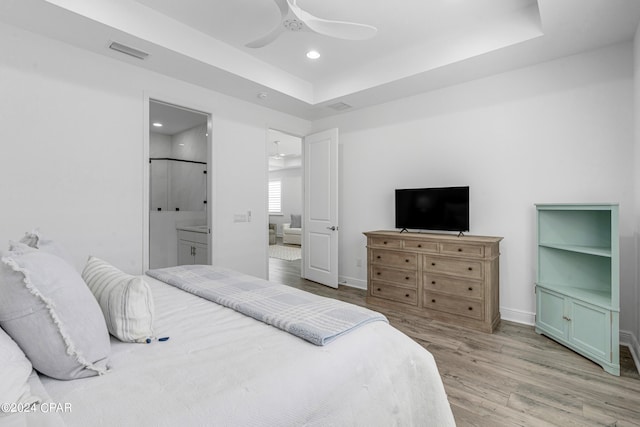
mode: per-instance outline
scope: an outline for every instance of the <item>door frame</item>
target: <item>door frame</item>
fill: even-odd
[[[301,184],[302,212],[303,220],[308,217],[306,198],[306,178],[305,161],[307,148],[306,137],[335,129],[339,136],[339,128],[333,128],[322,131],[309,133],[302,135],[284,130],[274,126],[267,125],[265,131],[265,188],[267,187],[269,180],[268,155],[269,151],[269,131],[277,131],[300,139],[302,160],[301,165]],[[306,250],[305,233],[303,232],[301,236],[301,254],[300,277],[306,279],[305,275],[306,265]],[[266,223],[264,227],[266,234],[268,232],[269,215],[268,208],[268,190],[265,194],[265,199]],[[266,257],[266,275],[268,281],[270,277],[268,246],[268,234],[266,237],[267,250]],[[336,173],[338,173],[339,167],[339,143],[336,154],[338,157],[336,168]],[[336,268],[338,268],[339,260],[339,236],[338,238],[337,249],[338,253],[337,258]],[[340,280],[339,271],[337,271],[337,275],[336,288]],[[338,193],[339,193],[339,174],[337,178]],[[339,229],[339,224],[335,224],[338,231]],[[339,200],[339,194],[335,195]]]
[[[217,251],[214,245],[215,241],[212,237],[216,203],[215,171],[214,167],[215,149],[213,142],[213,116],[209,109],[190,100],[180,99],[172,96],[144,91],[143,96],[143,184],[142,208],[143,213],[142,220],[142,256],[143,274],[149,269],[150,261],[150,170],[149,162],[150,154],[150,125],[149,121],[150,111],[150,102],[154,101],[196,112],[207,116],[207,223],[209,227],[207,242],[209,248],[208,255],[208,262],[213,265],[217,259]]]

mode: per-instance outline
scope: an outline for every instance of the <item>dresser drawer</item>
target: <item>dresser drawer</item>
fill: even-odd
[[[477,245],[473,245],[460,243],[441,243],[440,250],[441,254],[454,255],[459,255],[484,258],[484,246]]]
[[[398,283],[415,288],[417,288],[417,276],[418,278],[417,270],[406,270],[390,269],[382,266],[374,265],[371,272],[373,280]]]
[[[371,263],[376,264],[404,268],[415,270],[417,269],[417,259],[418,255],[414,253],[408,253],[397,251],[392,251],[373,249],[371,252]]]
[[[404,247],[405,249],[436,253],[438,252],[438,242],[426,242],[411,240],[404,240]]]
[[[398,249],[403,247],[403,239],[388,238],[376,237],[371,237],[370,240],[371,246],[381,247],[394,248]]]
[[[434,292],[424,291],[423,298],[424,296],[423,305],[425,309],[430,309],[480,320],[484,319],[483,306],[482,302],[478,301],[469,300],[453,296],[446,295]]]
[[[393,285],[388,283],[376,281],[372,281],[371,292],[373,296],[410,305],[417,306],[418,301],[417,294],[417,290]]]
[[[436,275],[428,273],[423,273],[423,286],[425,290],[435,291],[453,295],[462,296],[471,298],[482,299],[484,296],[484,288],[482,282],[458,279],[450,277]]]
[[[483,273],[482,262],[470,260],[433,257],[425,255],[423,259],[424,271],[432,273],[441,273],[454,275],[468,278],[481,280],[483,277]]]

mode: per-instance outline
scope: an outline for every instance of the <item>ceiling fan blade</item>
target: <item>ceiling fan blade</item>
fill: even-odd
[[[281,34],[286,30],[283,25],[279,24],[272,31],[265,35],[249,43],[245,44],[246,47],[253,48],[259,48],[263,47],[272,42]]]
[[[282,20],[288,15],[289,11],[289,6],[287,0],[274,0],[279,9],[281,17],[280,16],[280,21],[276,27],[272,31],[261,37],[249,43],[245,44],[246,47],[253,48],[261,48],[275,40],[285,29],[282,24]]]
[[[377,28],[369,25],[349,22],[326,20],[319,18],[304,21],[307,26],[312,30],[317,33],[336,38],[351,40],[365,40],[374,37],[377,32]]]
[[[274,0],[280,11],[281,15],[281,19],[282,19],[287,16],[287,15],[289,11],[289,6],[287,0]]]
[[[297,6],[297,0],[286,0],[289,8],[294,15],[303,22],[312,31],[331,37],[349,40],[365,40],[374,37],[377,32],[377,28],[370,25],[350,22],[323,19],[315,16],[309,13]]]

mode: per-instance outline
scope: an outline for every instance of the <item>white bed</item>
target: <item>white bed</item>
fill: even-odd
[[[378,426],[455,425],[433,357],[423,348],[387,323],[373,322],[349,333],[324,346],[317,346],[273,327],[165,284],[150,277],[145,277],[153,293],[156,314],[155,329],[158,336],[170,336],[169,341],[146,344],[126,343],[111,338],[110,372],[104,375],[69,381],[40,377],[49,401],[58,404],[70,404],[71,411],[60,411],[49,418],[52,423],[60,416],[66,426],[146,426],[205,425],[228,426]]]
[[[0,254],[0,425],[21,426],[282,426],[454,426],[454,419],[432,354],[387,323],[384,316],[367,309],[311,294],[234,271],[210,266],[180,266],[148,272],[159,279],[127,275],[104,260],[90,256],[81,274],[64,258],[58,246],[33,231]]]

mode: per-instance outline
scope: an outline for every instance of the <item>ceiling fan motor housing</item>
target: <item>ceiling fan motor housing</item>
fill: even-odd
[[[283,24],[286,29],[290,31],[299,31],[304,29],[305,24],[301,21],[297,19],[294,18],[283,20]]]

